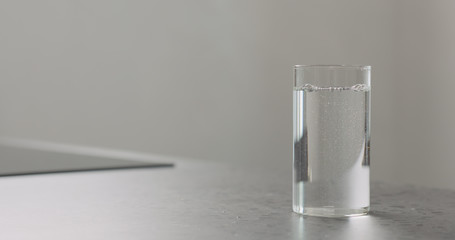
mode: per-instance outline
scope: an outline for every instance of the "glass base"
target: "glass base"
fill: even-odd
[[[336,208],[329,208],[325,207],[327,208],[294,208],[294,212],[304,215],[308,216],[329,217],[347,217],[362,216],[368,214],[370,208],[366,207],[358,209]]]

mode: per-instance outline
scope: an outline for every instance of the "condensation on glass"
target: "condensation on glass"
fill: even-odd
[[[307,215],[335,217],[363,215],[368,213],[370,204],[370,101],[371,86],[370,81],[371,66],[325,65],[297,65],[294,69],[293,112],[293,137],[294,141],[293,150],[293,210],[298,213]]]

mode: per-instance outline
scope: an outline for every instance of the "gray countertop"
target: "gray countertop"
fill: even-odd
[[[368,216],[334,219],[314,217],[303,217],[291,212],[291,184],[290,167],[276,168],[251,164],[240,165],[191,161],[180,161],[174,168],[142,169],[21,176],[0,178],[1,199],[0,239],[179,239],[385,239],[455,239],[455,191],[373,183],[371,192],[372,212]]]

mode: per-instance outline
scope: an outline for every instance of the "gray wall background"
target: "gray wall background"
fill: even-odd
[[[248,162],[260,165],[286,164],[291,168],[292,130],[292,66],[296,64],[335,63],[372,64],[372,179],[393,182],[455,189],[455,164],[453,154],[455,139],[454,82],[455,46],[455,1],[372,0],[326,1],[267,1],[259,0],[237,1],[200,1],[40,0],[2,0],[0,6],[0,136],[137,151],[218,161]]]

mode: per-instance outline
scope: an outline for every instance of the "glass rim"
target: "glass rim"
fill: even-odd
[[[301,69],[312,68],[331,69],[353,69],[366,70],[370,70],[372,66],[368,65],[360,65],[342,64],[316,64],[314,65],[294,65],[294,69]]]

